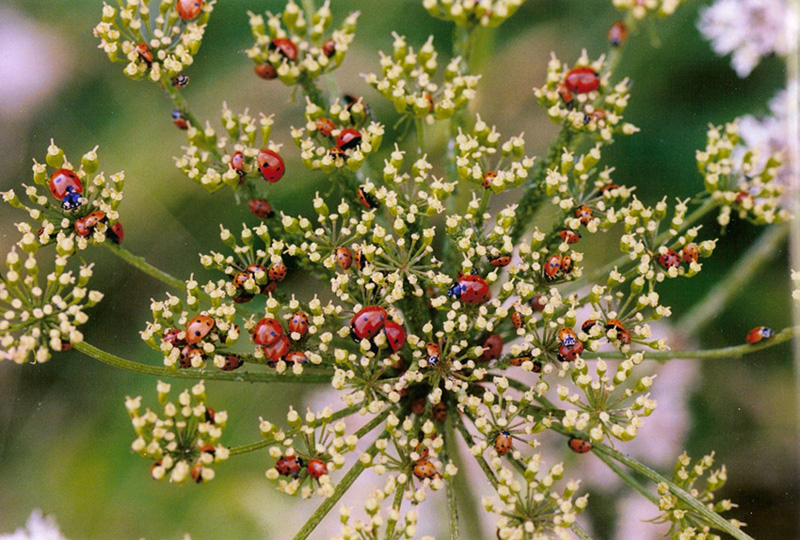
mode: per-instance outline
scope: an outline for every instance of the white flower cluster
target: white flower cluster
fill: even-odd
[[[486,27],[496,27],[514,14],[526,0],[423,0],[423,5],[432,16],[454,22],[457,26],[472,27],[478,25]]]
[[[671,16],[685,0],[612,0],[613,5],[620,10],[629,12],[635,19],[644,19],[648,14],[655,13],[661,17]]]

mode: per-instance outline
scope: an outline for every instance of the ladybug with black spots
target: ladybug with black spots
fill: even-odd
[[[288,329],[291,334],[298,333],[301,338],[307,334],[309,326],[309,319],[307,314],[303,311],[299,311],[294,313],[288,323]]]
[[[543,272],[544,272],[544,276],[547,281],[553,281],[557,279],[560,272],[562,268],[562,256],[558,254],[554,254],[547,258],[545,262]]]
[[[336,45],[334,39],[329,39],[324,42],[321,49],[323,54],[328,58],[330,58],[334,56],[336,52]]]
[[[139,58],[145,62],[148,66],[152,64],[154,58],[151,50],[147,43],[138,43],[135,48],[135,50]]]
[[[175,4],[175,8],[182,20],[189,21],[198,17],[202,9],[205,0],[176,0]]]
[[[351,128],[346,128],[341,131],[337,137],[336,142],[336,147],[344,151],[357,148],[362,143],[362,135],[358,130]]]
[[[588,225],[593,218],[593,211],[589,206],[585,205],[581,205],[576,209],[574,214],[577,219],[584,225]]]
[[[494,445],[496,451],[500,456],[504,456],[512,449],[513,445],[513,439],[510,433],[506,430],[502,430],[498,432],[495,438]]]
[[[512,256],[508,254],[500,254],[496,256],[489,256],[487,257],[491,266],[497,267],[499,268],[507,266],[511,263]]]
[[[491,295],[488,283],[481,277],[477,275],[471,274],[459,277],[456,283],[452,285],[448,291],[448,295],[457,299],[463,303],[472,305],[476,304],[480,304],[488,300]]]
[[[392,321],[386,321],[384,324],[384,332],[388,343],[393,352],[399,351],[404,345],[406,338],[406,332],[402,325],[399,324]]]
[[[119,246],[121,244],[124,238],[124,231],[121,222],[117,221],[114,225],[106,229],[106,237]]]
[[[752,329],[748,332],[746,339],[749,344],[755,344],[760,342],[771,338],[774,336],[774,332],[771,328],[764,326],[760,326]]]
[[[244,365],[244,360],[240,356],[231,354],[224,357],[224,364],[219,368],[223,371],[233,371],[239,368]]]
[[[352,338],[356,341],[374,338],[383,327],[387,319],[387,311],[379,306],[365,306],[355,314],[350,323],[351,333]]]
[[[494,180],[497,176],[496,171],[490,170],[484,173],[482,180],[482,187],[486,188],[486,189],[490,188]]]
[[[432,462],[422,459],[415,463],[413,470],[413,474],[418,478],[422,480],[427,479],[436,478],[440,478],[441,476],[436,469]]]
[[[345,247],[340,247],[336,249],[336,256],[337,262],[341,269],[347,270],[351,267],[352,261],[352,255],[349,249]]]
[[[263,346],[269,346],[279,339],[283,334],[283,329],[279,321],[273,318],[263,318],[258,321],[252,332],[252,339],[255,344]]]
[[[583,454],[587,453],[591,451],[593,447],[591,443],[587,440],[575,437],[571,437],[568,442],[569,448],[574,452],[579,454]]]
[[[661,253],[658,259],[659,264],[664,268],[668,270],[672,268],[676,268],[680,267],[681,262],[681,258],[675,251],[671,249],[667,249],[665,252]]]
[[[83,185],[77,174],[73,170],[61,168],[54,171],[49,180],[49,189],[54,198],[58,200],[63,200],[65,196],[71,193],[81,194],[83,191]]]
[[[559,234],[561,239],[568,244],[574,244],[578,242],[581,238],[580,234],[570,229],[562,229]]]
[[[276,152],[267,148],[262,148],[258,153],[256,158],[259,170],[264,179],[271,183],[276,183],[285,175],[285,166],[282,157]]]
[[[606,331],[615,330],[617,335],[617,339],[623,344],[631,344],[631,337],[630,333],[624,326],[622,322],[617,319],[610,319],[605,323],[605,327]]]
[[[273,367],[289,353],[291,345],[291,343],[288,337],[284,335],[280,335],[274,342],[267,346],[261,347],[267,361],[268,366]]]
[[[357,190],[356,194],[359,201],[365,208],[370,209],[374,209],[380,206],[379,202],[375,196],[369,193],[364,190],[363,186],[360,186]]]
[[[573,68],[567,73],[564,80],[564,84],[568,90],[579,94],[584,93],[588,93],[598,89],[600,84],[599,78],[596,72],[591,68],[587,66]]]
[[[287,274],[287,267],[281,262],[275,264],[270,267],[267,273],[270,280],[276,282],[280,282],[284,280]]]
[[[523,317],[519,312],[515,311],[511,316],[511,320],[513,325],[515,329],[519,329],[523,327],[524,326],[524,322]]]
[[[275,463],[275,468],[281,476],[290,476],[294,478],[297,478],[303,466],[303,460],[294,454],[289,456],[283,456]]]
[[[328,472],[326,463],[319,459],[311,459],[308,463],[306,470],[311,478],[318,479],[324,475]]]
[[[322,135],[326,137],[331,137],[332,133],[335,128],[335,125],[333,121],[327,118],[319,118],[315,120],[315,126],[318,132]]]
[[[269,46],[269,50],[276,50],[286,59],[290,61],[294,61],[297,59],[298,53],[296,45],[289,39],[285,38],[274,38]]]
[[[557,359],[563,362],[572,362],[576,360],[578,356],[584,351],[584,346],[582,342],[576,339],[573,343],[562,343],[557,352]]]
[[[266,199],[250,199],[248,202],[248,208],[252,214],[262,220],[270,218],[274,216],[274,211],[272,206]]]
[[[183,113],[179,109],[175,108],[172,113],[172,118],[173,124],[177,127],[182,130],[188,130],[189,124],[187,119]]]
[[[215,326],[215,322],[214,319],[206,315],[199,315],[195,317],[187,324],[185,332],[185,340],[189,345],[194,344],[205,338]]]

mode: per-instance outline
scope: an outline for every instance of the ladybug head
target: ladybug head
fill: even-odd
[[[463,291],[463,286],[459,283],[454,283],[448,290],[448,296],[458,299],[460,299],[461,295]]]

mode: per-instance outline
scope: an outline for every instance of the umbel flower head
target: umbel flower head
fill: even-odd
[[[150,471],[151,476],[157,480],[167,479],[171,482],[181,484],[191,480],[197,483],[203,483],[212,480],[216,474],[211,465],[227,460],[229,456],[229,450],[219,442],[227,421],[227,412],[216,411],[206,405],[205,383],[201,382],[191,388],[183,391],[175,403],[169,400],[171,385],[159,381],[157,385],[158,401],[163,407],[163,417],[149,409],[141,412],[141,395],[135,398],[127,397],[125,405],[137,436],[131,446],[132,450],[140,456],[154,461]]]
[[[282,14],[273,14],[267,11],[267,21],[263,16],[249,12],[251,30],[256,42],[246,53],[256,64],[255,71],[258,76],[268,80],[279,78],[284,84],[291,85],[300,84],[306,87],[322,74],[331,72],[341,65],[354,36],[359,12],[352,13],[345,19],[340,27],[329,34],[332,18],[328,0],[313,14],[306,13],[294,1],[289,0]]]
[[[629,12],[635,19],[642,19],[651,14],[656,14],[660,17],[665,17],[673,14],[676,10],[685,0],[612,0],[613,5],[619,10]]]
[[[364,504],[364,512],[368,515],[366,519],[353,519],[351,508],[342,505],[339,514],[342,525],[340,535],[334,536],[331,540],[385,540],[391,538],[391,540],[409,540],[417,537],[418,511],[413,509],[402,515],[397,510],[382,511],[381,503],[392,493],[387,493],[388,489],[378,489],[368,496]],[[424,535],[419,540],[435,540],[432,536]],[[389,536],[390,529],[394,535]]]
[[[525,0],[423,0],[423,5],[433,17],[454,22],[457,26],[472,27],[479,25],[486,27],[496,27],[513,15]]]
[[[92,265],[81,266],[77,273],[67,269],[68,258],[63,255],[56,255],[54,269],[47,273],[42,283],[37,259],[35,253],[28,253],[24,259],[14,248],[6,255],[5,264],[6,270],[0,274],[0,309],[3,313],[3,318],[0,322],[0,361],[9,360],[20,364],[27,361],[42,363],[51,358],[51,351],[65,351],[84,339],[77,327],[89,321],[84,309],[94,306],[103,298],[103,294],[86,288],[92,273]]]
[[[105,51],[111,61],[126,63],[124,72],[129,78],[140,79],[146,76],[156,83],[168,84],[165,79],[176,76],[193,63],[193,57],[199,50],[206,26],[216,0],[128,0],[124,6],[114,7],[104,3],[101,22],[94,28],[94,35],[102,41],[98,47]],[[150,6],[157,3],[157,7]]]
[[[3,200],[15,208],[24,209],[32,219],[41,225],[37,232],[27,222],[16,226],[24,236],[19,244],[25,251],[33,252],[43,245],[55,243],[59,255],[70,255],[77,249],[83,250],[91,243],[98,244],[108,239],[117,244],[122,242],[124,234],[117,209],[123,197],[124,171],[108,176],[98,171],[97,146],[82,156],[80,167],[76,167],[68,161],[63,151],[51,141],[44,164],[33,161],[33,179],[36,185],[23,185],[28,200],[23,202],[13,190],[2,193]]]

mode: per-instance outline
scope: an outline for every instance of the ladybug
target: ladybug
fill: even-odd
[[[418,460],[425,460],[427,459],[429,455],[429,448],[421,443],[419,443],[415,449],[415,452],[420,456]]]
[[[289,39],[285,38],[277,38],[272,40],[269,47],[270,50],[276,50],[285,58],[290,61],[296,61],[298,53],[296,45]]]
[[[273,281],[269,281],[262,287],[261,292],[261,294],[266,295],[267,295],[275,291],[277,287],[277,282]]]
[[[233,371],[239,368],[244,364],[244,360],[240,357],[236,355],[226,355],[225,357],[223,366],[220,369],[223,371]]]
[[[497,174],[494,170],[490,170],[485,172],[483,176],[482,183],[482,187],[489,189],[494,179],[496,178]]]
[[[754,328],[748,332],[746,339],[749,344],[755,344],[763,340],[766,340],[774,336],[774,331],[768,327],[764,326],[760,326]]]
[[[497,267],[504,267],[509,265],[512,259],[512,256],[507,254],[501,254],[494,257],[490,256],[488,257],[490,265]]]
[[[370,116],[371,114],[370,108],[367,106],[362,97],[356,95],[348,94],[344,94],[343,98],[346,105],[345,107],[348,112],[357,104],[361,104],[367,116]]]
[[[613,183],[609,183],[600,188],[599,193],[602,195],[611,190],[620,188],[619,187],[619,185]]]
[[[290,334],[296,333],[300,335],[301,338],[307,334],[309,326],[309,321],[308,316],[304,311],[299,311],[294,313],[292,317],[288,323],[288,327]]]
[[[523,317],[520,313],[515,311],[511,316],[511,320],[514,327],[514,328],[519,329],[523,327],[524,323]]]
[[[216,451],[215,447],[211,444],[205,444],[200,448],[201,453],[207,453],[211,455],[211,456],[215,456],[216,455]]]
[[[745,205],[745,203],[752,204],[753,199],[752,195],[748,192],[743,190],[738,193],[736,197],[735,202],[741,205]]]
[[[501,456],[506,455],[512,448],[513,444],[513,440],[511,434],[505,430],[500,430],[495,439],[494,446],[497,453]]]
[[[362,270],[366,267],[367,262],[363,253],[361,250],[357,250],[354,254],[353,259],[357,269]]]
[[[189,77],[184,74],[179,74],[171,79],[171,83],[173,87],[178,88],[183,88],[187,86],[189,82]]]
[[[198,484],[203,483],[204,479],[202,475],[203,469],[202,465],[200,463],[196,463],[191,467],[190,474],[191,478]]]
[[[250,199],[248,202],[248,206],[251,213],[260,219],[266,219],[270,218],[274,216],[274,211],[270,203],[264,199]]]
[[[509,363],[513,366],[521,366],[524,362],[532,360],[531,359],[531,357],[527,356],[522,356],[520,357],[514,357],[509,359]]]
[[[267,346],[271,345],[277,341],[283,334],[283,328],[278,320],[271,318],[262,318],[256,325],[253,330],[252,335],[253,342],[258,345]]]
[[[699,246],[695,243],[690,243],[685,245],[681,251],[681,258],[684,262],[689,263],[696,262],[699,257]]]
[[[433,113],[435,109],[435,104],[433,96],[428,92],[424,92],[423,95],[424,99],[428,102],[429,112]]]
[[[554,281],[557,277],[562,267],[562,256],[558,254],[554,254],[547,259],[544,266],[544,273],[546,281]]]
[[[78,236],[85,237],[91,235],[91,230],[87,227],[85,222],[87,218],[83,217],[78,219],[74,222],[74,228]]]
[[[448,295],[456,298],[465,304],[479,304],[488,300],[491,295],[488,283],[481,277],[477,275],[471,274],[459,277],[457,283],[450,287],[448,291]]]
[[[336,140],[336,147],[342,150],[348,150],[357,148],[362,143],[362,135],[358,130],[351,128],[346,128],[340,132]]]
[[[205,415],[206,419],[207,422],[213,425],[215,424],[215,411],[214,409],[210,407],[206,407]]]
[[[147,43],[138,43],[135,48],[137,55],[145,62],[149,65],[153,63],[153,55],[151,50]]]
[[[623,326],[622,322],[616,319],[612,319],[605,322],[605,327],[606,331],[613,329],[617,331],[617,338],[621,343],[626,344],[630,344],[631,338],[629,331]]]
[[[124,231],[121,222],[117,221],[114,225],[106,229],[106,237],[110,239],[114,244],[120,245],[124,238]]]
[[[315,121],[315,125],[318,132],[324,136],[329,137],[332,135],[332,131],[335,129],[335,125],[331,119],[325,118],[320,118]]]
[[[232,280],[232,284],[238,289],[244,289],[247,281],[251,278],[251,274],[247,272],[239,272],[233,276]]]
[[[374,209],[380,206],[379,202],[372,194],[368,193],[360,186],[357,190],[357,197],[359,201],[362,205],[368,209]]]
[[[581,205],[576,209],[574,214],[576,218],[578,218],[583,225],[588,225],[593,218],[593,211],[589,206],[585,205]]]
[[[187,325],[185,333],[186,335],[185,339],[187,344],[194,344],[206,337],[215,326],[215,321],[211,317],[204,315],[199,315],[192,319]]]
[[[584,333],[589,334],[592,328],[600,323],[599,322],[599,321],[592,319],[588,319],[581,325],[581,329]]]
[[[291,343],[288,337],[284,335],[280,335],[272,344],[261,348],[263,351],[270,367],[272,367],[285,356],[289,353]]]
[[[614,47],[618,47],[626,40],[628,33],[627,27],[623,21],[616,21],[610,28],[608,34],[608,40],[610,44]]]
[[[61,200],[61,205],[62,209],[66,212],[71,212],[79,208],[84,202],[84,200],[80,193],[70,190]]]
[[[590,120],[594,120],[595,122],[599,122],[606,119],[607,117],[607,113],[603,110],[599,109],[594,111],[593,111],[590,116]]]
[[[568,255],[563,255],[561,262],[561,269],[564,274],[570,274],[573,267],[572,257]]]
[[[185,22],[196,18],[200,14],[204,1],[202,0],[176,0],[175,4],[175,8],[179,15]]]
[[[569,229],[562,229],[560,232],[560,236],[562,240],[568,244],[575,244],[581,239],[581,235],[574,231]]]
[[[331,159],[335,161],[337,159],[345,159],[346,157],[346,153],[342,150],[341,149],[336,147],[333,147],[328,150],[327,155],[331,157]]]
[[[300,351],[294,351],[288,353],[284,358],[284,362],[291,364],[303,364],[308,363],[308,359],[305,353]]]
[[[571,362],[576,360],[577,356],[583,352],[584,348],[583,343],[576,339],[573,343],[565,343],[560,346],[557,352],[557,358],[563,362]]]
[[[81,194],[83,191],[83,186],[81,181],[77,174],[71,170],[67,169],[57,169],[51,176],[49,180],[49,188],[51,193],[57,200],[61,200],[69,193],[74,193]]]
[[[181,369],[187,369],[192,367],[192,361],[194,357],[202,358],[203,351],[199,349],[191,347],[190,345],[187,345],[182,348],[180,355],[179,365]]]
[[[182,130],[187,130],[189,126],[188,120],[186,118],[180,110],[176,108],[172,113],[172,118],[173,124],[177,127]]]
[[[273,183],[278,182],[283,176],[285,172],[285,168],[284,163],[281,157],[278,153],[268,149],[264,148],[259,151],[257,157],[257,161],[259,169],[262,175],[268,182]]]
[[[162,338],[162,342],[169,343],[174,346],[181,346],[185,343],[184,340],[178,338],[181,331],[177,329],[170,329]]]
[[[533,362],[532,372],[535,373],[541,373],[542,369],[542,362],[537,360]]]
[[[447,412],[447,408],[445,404],[440,402],[433,406],[432,411],[432,415],[435,421],[439,422],[443,422],[446,420]]]
[[[351,320],[351,336],[356,341],[373,338],[383,327],[387,318],[387,314],[385,310],[378,306],[366,306],[356,313]]]
[[[487,337],[482,346],[484,350],[478,360],[482,362],[489,362],[495,360],[501,356],[503,347],[503,338],[498,334],[492,334]]]
[[[271,64],[267,63],[262,63],[264,64],[259,64],[254,67],[254,70],[257,76],[263,79],[268,80],[272,80],[277,78],[277,71]]]
[[[666,269],[675,268],[679,267],[681,263],[681,259],[679,255],[672,249],[668,249],[667,251],[659,256],[658,259],[659,264]]]
[[[245,162],[245,158],[243,152],[237,150],[232,156],[230,162],[230,167],[234,170],[241,176],[245,174],[244,169]]]
[[[540,312],[544,310],[545,306],[542,302],[542,294],[538,294],[533,296],[529,303],[533,311]]]
[[[424,413],[426,403],[424,398],[417,398],[412,401],[410,407],[411,412],[416,415],[420,415]]]
[[[557,86],[557,91],[560,97],[564,103],[568,105],[572,103],[573,96],[569,89],[563,84],[559,83]]]
[[[291,476],[295,478],[298,476],[303,465],[302,459],[295,455],[283,456],[275,463],[275,468],[281,476]]]
[[[574,452],[579,454],[583,454],[588,452],[592,450],[592,444],[587,440],[574,437],[571,437],[568,442],[569,448]]]
[[[574,343],[577,339],[576,333],[572,329],[568,327],[563,327],[557,332],[557,337],[558,341],[565,345],[569,345]]]
[[[161,477],[156,475],[156,470],[162,467],[162,460],[158,460],[151,466],[150,471],[151,477],[155,480],[157,480]]]
[[[267,269],[263,266],[258,264],[251,264],[247,266],[245,271],[251,274],[255,277],[256,273],[260,272],[267,273]]]
[[[249,293],[243,292],[232,298],[234,303],[241,304],[250,302],[254,297],[255,295]]]
[[[433,478],[442,476],[437,472],[435,466],[431,462],[427,460],[421,459],[415,463],[413,469],[413,473],[417,478],[422,479],[426,479]]]
[[[322,46],[322,52],[326,57],[331,58],[336,52],[336,45],[334,39],[329,39],[324,42]]]
[[[100,223],[105,223],[108,221],[105,214],[101,211],[94,211],[89,214],[83,218],[87,227],[91,229],[95,227]]]
[[[349,249],[345,247],[339,247],[336,251],[336,258],[339,265],[343,270],[347,270],[351,267],[352,261],[352,257],[351,253]]]
[[[564,80],[565,86],[571,91],[577,93],[588,93],[598,89],[600,84],[600,81],[597,74],[592,68],[584,66],[574,68],[567,73]]]
[[[287,267],[282,263],[276,263],[269,268],[268,273],[268,278],[272,281],[278,282],[283,281],[286,276],[287,272]]]
[[[433,342],[426,343],[426,352],[428,356],[428,362],[430,366],[438,362],[441,352],[440,347],[437,343]]]
[[[384,331],[387,341],[393,352],[396,352],[402,348],[406,339],[406,333],[402,325],[399,324],[392,321],[386,321],[384,324]]]
[[[323,475],[327,474],[327,466],[323,460],[317,459],[310,459],[307,465],[307,470],[308,474],[311,478],[318,479]]]

